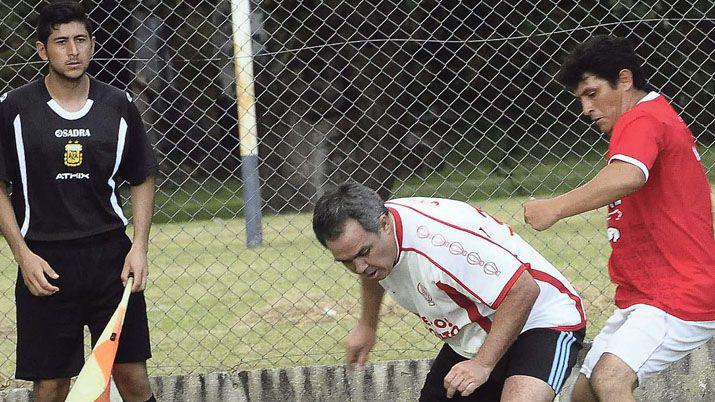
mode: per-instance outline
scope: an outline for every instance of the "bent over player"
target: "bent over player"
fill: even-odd
[[[459,400],[495,401],[552,401],[570,373],[582,344],[586,323],[581,300],[567,280],[547,261],[508,227],[481,210],[459,201],[433,198],[402,198],[384,203],[376,193],[361,184],[345,183],[323,195],[316,204],[313,219],[313,228],[316,236],[337,260],[361,277],[362,307],[360,319],[348,338],[347,353],[349,362],[363,364],[375,342],[380,306],[385,290],[403,307],[420,317],[427,329],[445,343],[430,369],[420,395],[420,401]]]
[[[149,384],[145,361],[151,356],[144,294],[147,275],[147,246],[154,200],[155,182],[152,176],[156,163],[139,114],[128,94],[91,78],[86,74],[95,46],[91,23],[77,2],[52,2],[41,10],[37,28],[37,52],[48,64],[48,75],[0,96],[0,227],[19,267],[15,291],[17,311],[17,351],[16,378],[34,381],[33,401],[64,401],[69,389],[70,378],[78,374],[83,364],[83,326],[88,325],[94,345],[120,301],[124,283],[131,272],[135,279],[118,348],[113,375],[122,398],[129,402],[154,400]],[[120,178],[130,183],[134,230],[133,243],[124,232],[128,221],[123,212],[118,191]],[[12,185],[12,197],[8,197],[7,184]]]

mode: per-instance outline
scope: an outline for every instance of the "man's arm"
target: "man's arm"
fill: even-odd
[[[483,366],[493,368],[520,334],[528,318],[534,304],[540,292],[540,288],[528,272],[524,271],[517,280],[509,291],[496,312],[492,324],[491,330],[479,350],[474,359]]]
[[[602,207],[636,191],[646,183],[645,174],[637,167],[629,163],[615,160],[599,171],[597,175],[587,183],[569,192],[554,198],[527,201],[524,205],[524,221],[537,230],[544,230],[555,224],[558,220]]]
[[[453,367],[444,379],[444,385],[450,398],[458,391],[464,396],[471,394],[474,390],[486,382],[493,369],[522,331],[534,304],[540,292],[539,287],[529,273],[524,271],[514,283],[494,315],[490,332],[474,358],[457,364]]]
[[[347,341],[347,362],[351,364],[356,363],[361,366],[366,363],[368,355],[375,343],[380,309],[384,295],[384,289],[377,281],[364,278],[361,277],[361,313],[358,323],[348,336]]]
[[[144,182],[135,186],[131,186],[131,198],[133,217],[132,223],[134,228],[133,242],[131,248],[126,257],[124,267],[121,275],[122,281],[126,284],[130,271],[134,276],[134,283],[132,289],[133,292],[143,291],[146,287],[146,283],[148,274],[148,266],[147,259],[149,234],[151,226],[151,220],[153,215],[155,190],[155,178],[149,175]]]
[[[59,276],[49,265],[46,261],[32,252],[28,247],[20,231],[8,194],[6,182],[0,180],[0,230],[5,238],[13,254],[15,260],[20,267],[21,273],[25,284],[33,295],[38,296],[49,296],[59,291],[59,288],[49,283],[45,275],[47,275],[56,280]]]
[[[384,295],[384,289],[377,281],[364,278],[361,277],[362,301],[361,305],[362,309],[359,324],[367,326],[376,329],[378,325],[380,308]]]

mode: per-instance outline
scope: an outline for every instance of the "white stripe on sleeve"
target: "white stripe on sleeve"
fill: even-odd
[[[617,154],[612,156],[609,160],[609,164],[614,160],[619,160],[633,165],[639,168],[643,173],[647,182],[649,177],[649,172],[646,166],[640,161],[634,158],[621,154]]]
[[[108,182],[111,189],[111,193],[110,202],[115,212],[123,222],[125,226],[128,224],[128,220],[123,213],[122,209],[119,205],[116,195],[115,189],[116,185],[114,178],[119,168],[122,158],[126,135],[128,126],[124,118],[121,118],[119,127],[115,160],[114,168]]]
[[[29,228],[30,208],[28,194],[27,173],[27,169],[25,156],[24,143],[22,135],[22,128],[19,114],[14,120],[13,125],[14,125],[16,149],[22,185],[23,196],[25,205],[25,209],[24,218],[20,230],[23,237],[26,235]]]

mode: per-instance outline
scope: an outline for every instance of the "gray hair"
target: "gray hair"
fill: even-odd
[[[326,192],[316,203],[312,220],[313,230],[317,238],[323,246],[327,247],[327,241],[335,240],[342,235],[348,219],[354,219],[368,232],[377,233],[379,229],[379,219],[388,212],[384,202],[376,192],[361,184],[353,182],[345,182]]]

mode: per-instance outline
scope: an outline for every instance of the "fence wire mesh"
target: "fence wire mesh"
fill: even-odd
[[[147,295],[154,358],[148,363],[152,376],[276,366],[327,364],[343,360],[345,336],[356,320],[359,309],[357,280],[342,270],[313,238],[309,220],[312,204],[323,187],[349,178],[365,183],[385,197],[419,195],[457,198],[480,206],[510,224],[570,278],[586,301],[591,338],[611,311],[612,291],[606,274],[607,245],[603,211],[576,216],[539,235],[522,224],[521,204],[528,196],[557,194],[585,182],[602,166],[607,141],[581,118],[576,100],[553,80],[562,57],[576,44],[597,33],[629,37],[646,64],[652,86],[672,100],[697,138],[706,169],[713,179],[714,103],[715,6],[712,1],[442,1],[341,1],[251,1],[250,14],[263,213],[263,245],[247,248],[237,123],[231,12],[231,1],[99,0],[82,2],[95,25],[97,48],[90,73],[99,79],[133,93],[161,163],[161,178],[150,245],[150,278]],[[3,0],[0,6],[0,94],[42,76],[47,69],[34,52],[34,23],[40,2]],[[417,319],[387,301],[373,359],[433,357],[437,343]],[[3,243],[0,278],[0,377],[13,378],[16,337],[14,295],[17,266]]]

